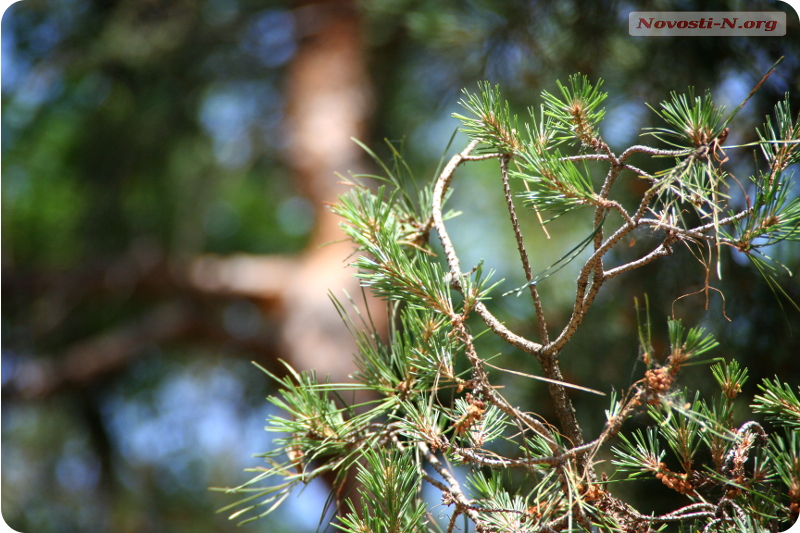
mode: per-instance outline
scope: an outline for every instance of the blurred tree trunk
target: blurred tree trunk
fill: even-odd
[[[328,293],[342,299],[344,290],[358,301],[360,293],[358,282],[346,265],[353,248],[349,242],[341,242],[345,235],[339,227],[339,218],[327,209],[346,189],[335,173],[358,172],[364,169],[363,153],[351,138],[365,139],[372,108],[372,95],[361,38],[361,26],[355,2],[347,0],[300,1],[295,13],[300,40],[298,50],[290,67],[285,92],[288,107],[289,163],[295,182],[314,207],[315,223],[310,241],[282,298],[282,352],[297,369],[315,369],[320,379],[330,376],[331,382],[348,381],[355,368],[352,355],[356,350],[355,343],[329,299]],[[342,503],[347,497],[358,507],[359,498],[354,495],[355,474],[353,470],[339,489],[336,499],[339,512],[343,512]],[[386,313],[378,309],[376,300],[370,299],[371,315],[378,321],[385,319]],[[367,398],[356,398],[354,403],[360,403]]]
[[[350,243],[339,242],[345,237],[338,225],[340,220],[328,210],[327,205],[334,202],[346,189],[336,176],[336,172],[364,171],[363,152],[350,138],[364,139],[372,107],[372,94],[362,45],[359,15],[354,2],[346,0],[301,1],[295,11],[300,44],[289,70],[285,92],[288,106],[289,164],[298,187],[314,206],[315,224],[310,241],[282,298],[283,327],[282,338],[287,358],[300,369],[315,368],[321,376],[330,375],[333,381],[345,380],[354,369],[352,358],[355,345],[328,297],[329,291],[338,298],[343,298],[342,288],[355,298],[359,298],[359,287],[345,263],[352,250]],[[373,316],[378,320],[386,313],[376,312]]]

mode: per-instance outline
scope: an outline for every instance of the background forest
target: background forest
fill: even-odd
[[[320,247],[343,236],[325,205],[345,191],[334,172],[376,172],[374,162],[349,138],[357,137],[383,158],[400,149],[420,180],[432,179],[457,123],[462,87],[474,90],[479,79],[499,84],[519,113],[574,72],[602,79],[609,96],[603,136],[615,148],[632,144],[643,129],[658,124],[645,102],[656,105],[673,90],[711,90],[716,103],[735,109],[779,57],[785,58],[733,122],[727,144],[750,143],[775,102],[790,91],[793,113],[800,109],[800,27],[796,13],[783,2],[452,0],[437,2],[394,0],[272,2],[264,0],[25,0],[11,6],[2,19],[2,516],[12,528],[25,532],[235,531],[235,524],[215,511],[233,500],[207,487],[239,485],[274,436],[263,431],[272,384],[249,361],[281,373],[278,357],[341,382],[352,370],[353,344],[326,292],[359,294],[345,266],[350,249],[342,243]],[[655,346],[666,344],[665,318],[671,314],[711,331],[722,344],[711,355],[739,360],[750,372],[748,399],[763,376],[800,384],[800,312],[759,277],[750,263],[723,250],[724,279],[718,280],[685,248],[608,288],[571,344],[568,381],[605,391],[630,385],[638,355],[634,298],[649,297]],[[452,235],[467,265],[484,259],[509,290],[523,284],[500,192],[490,184],[494,167],[478,167],[450,201],[453,208],[486,213],[479,219],[453,220]],[[789,27],[785,37],[643,38],[627,34],[627,15],[630,10],[785,10]],[[548,226],[549,240],[531,212],[525,214],[534,270],[543,271],[592,231],[563,217]],[[328,489],[320,481],[268,519],[244,527],[250,531],[315,531]],[[539,285],[553,315],[569,315],[575,271],[569,266]],[[520,329],[536,327],[532,308],[512,295],[502,300],[502,318]],[[602,426],[605,401],[575,394],[581,425],[595,432]],[[535,404],[547,394],[540,383],[507,378],[515,402]],[[796,274],[800,268],[800,247],[780,243],[767,252]],[[657,483],[643,485],[637,497],[658,512],[670,494]],[[707,367],[682,375],[685,384],[702,390],[713,385]],[[799,279],[783,274],[779,289],[800,303]],[[754,161],[731,157],[727,169],[747,176]],[[523,373],[537,370],[532,360],[505,363]],[[460,133],[448,156],[466,143]]]

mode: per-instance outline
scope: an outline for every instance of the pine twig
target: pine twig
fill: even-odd
[[[442,213],[443,198],[456,169],[480,142],[475,139],[460,153],[453,156],[437,179],[434,189],[432,200],[432,214],[433,226],[437,231],[444,250],[449,270],[451,287],[463,294],[462,273],[460,263],[451,240],[444,224]],[[535,354],[541,350],[542,345],[529,340],[514,333],[507,328],[495,317],[489,311],[482,302],[477,301],[474,306],[475,310],[493,332],[508,343],[530,354]]]
[[[547,344],[549,341],[546,322],[541,302],[536,284],[533,281],[533,276],[523,238],[517,217],[510,188],[508,176],[508,167],[510,156],[505,154],[500,160],[501,176],[504,188],[506,202],[517,243],[518,250],[530,291],[534,304],[540,331],[540,337],[543,344]]]
[[[426,444],[418,441],[417,446],[420,451],[427,461],[437,472],[444,479],[447,486],[443,486],[443,484],[432,483],[445,493],[450,495],[452,502],[456,504],[456,513],[466,513],[469,518],[479,526],[482,522],[480,516],[463,493],[457,480],[452,474],[439,460],[431,451]],[[425,473],[425,479],[430,482],[435,480]]]

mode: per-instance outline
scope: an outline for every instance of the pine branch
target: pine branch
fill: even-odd
[[[284,433],[250,482],[231,490],[246,495],[231,518],[270,514],[295,487],[323,474],[342,480],[349,469],[358,469],[360,507],[352,502],[339,527],[345,531],[426,531],[429,515],[418,493],[423,480],[441,491],[443,504],[453,506],[446,532],[456,531],[459,516],[472,521],[480,533],[505,531],[635,533],[673,525],[681,530],[721,533],[775,531],[800,511],[800,402],[794,390],[777,379],[763,382],[751,408],[787,431],[784,437],[756,420],[737,421],[736,403],[748,370],[716,358],[701,359],[718,344],[706,330],[668,319],[669,349],[660,359],[651,338],[649,304],[644,322],[638,312],[640,353],[646,368],[624,395],[612,394],[603,430],[587,443],[566,388],[558,356],[575,335],[607,281],[671,255],[675,242],[686,245],[708,272],[716,253],[718,276],[722,244],[746,254],[776,292],[779,265],[763,252],[778,243],[800,241],[800,201],[790,196],[785,169],[800,160],[800,127],[783,102],[758,134],[767,168],[751,177],[756,192],[745,208],[733,209],[726,189],[725,151],[743,147],[722,147],[735,111],[725,119],[710,97],[674,94],[654,112],[666,123],[649,134],[678,148],[672,151],[635,144],[616,155],[598,133],[605,94],[585,77],[572,76],[557,95],[542,93],[544,103],[519,134],[518,119],[496,85],[480,84],[478,94],[467,93],[461,104],[472,116],[457,115],[471,142],[442,166],[430,185],[418,187],[401,153],[390,143],[393,164],[384,164],[364,145],[384,171],[379,188],[369,189],[366,175],[350,176],[351,191],[333,208],[358,250],[352,263],[363,286],[390,302],[391,330],[387,339],[367,321],[353,319],[340,301],[332,300],[358,345],[356,384],[318,383],[314,374],[289,371],[289,378],[277,378],[283,390],[269,400],[284,413],[269,417],[268,431]],[[498,157],[500,180],[526,283],[531,296],[541,344],[519,335],[500,322],[487,305],[491,288],[481,262],[465,274],[445,223],[454,213],[443,211],[459,166]],[[492,381],[486,368],[509,370],[486,362],[478,352],[467,319],[477,313],[493,335],[539,360],[561,432],[542,417],[510,402]],[[512,193],[512,179],[520,179],[527,190],[519,196],[548,222],[567,213],[592,224],[592,232],[539,274],[534,276]],[[578,273],[571,313],[556,338],[550,340],[539,285],[586,251],[590,250]],[[693,503],[660,515],[644,514],[614,494],[615,484],[651,477]],[[624,239],[641,226],[652,228],[662,241],[623,264],[608,268],[605,262]],[[721,392],[712,400],[678,387],[685,369],[716,363],[710,370]],[[650,184],[629,212],[614,185],[632,177]],[[634,155],[665,159],[664,169],[650,174],[627,162]],[[372,391],[377,398],[359,406],[345,404],[344,392]],[[441,457],[470,466],[464,489]],[[428,241],[432,230],[439,235],[446,265],[436,262]],[[610,476],[594,458],[610,446],[615,469]],[[650,417],[645,429],[627,430],[625,424],[639,412]],[[274,476],[281,481],[265,487],[258,485]],[[605,175],[598,190],[591,176]],[[509,172],[511,158],[519,168]]]
[[[508,179],[508,165],[510,156],[505,156],[500,159],[501,169],[501,177],[503,182],[505,197],[512,225],[516,239],[519,253],[530,292],[536,311],[537,320],[539,325],[541,342],[546,345],[549,341],[547,329],[547,324],[544,315],[537,287],[533,282],[533,277],[527,253],[514,206]]]

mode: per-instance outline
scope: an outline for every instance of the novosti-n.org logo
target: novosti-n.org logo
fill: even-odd
[[[629,35],[634,36],[782,36],[786,34],[786,13],[778,11],[756,12],[661,12],[630,12],[629,17]]]

